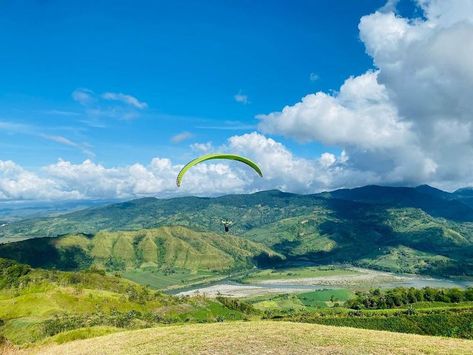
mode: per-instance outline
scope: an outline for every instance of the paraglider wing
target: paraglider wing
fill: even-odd
[[[179,173],[177,177],[176,182],[177,186],[180,187],[184,174],[191,168],[196,165],[200,163],[208,160],[217,159],[223,159],[234,160],[239,161],[249,166],[255,170],[261,177],[263,176],[262,172],[258,165],[249,159],[238,155],[230,154],[219,154],[210,154],[204,155],[193,160],[184,166]]]

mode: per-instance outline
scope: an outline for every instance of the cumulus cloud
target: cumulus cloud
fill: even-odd
[[[40,200],[63,199],[76,199],[81,197],[80,194],[75,191],[65,191],[59,188],[53,180],[47,177],[41,177],[34,173],[26,170],[12,161],[0,161],[0,200]]]
[[[373,61],[375,69],[358,76],[348,78],[338,92],[331,94],[319,92],[305,96],[298,104],[284,107],[282,111],[258,116],[261,130],[266,133],[283,135],[301,141],[315,141],[342,148],[350,158],[346,164],[351,173],[384,183],[402,183],[406,184],[431,183],[440,187],[453,188],[473,183],[473,142],[472,138],[473,108],[473,61],[473,2],[469,0],[418,0],[417,4],[423,11],[423,18],[404,18],[395,13],[396,1],[390,1],[379,11],[361,18],[359,25],[360,37]]]
[[[390,1],[379,11],[363,17],[359,24],[360,37],[373,61],[374,68],[361,75],[348,77],[336,93],[319,92],[307,95],[294,105],[286,106],[280,111],[258,116],[260,133],[254,132],[230,137],[218,150],[245,155],[258,163],[263,170],[264,179],[239,162],[214,161],[197,165],[186,174],[181,189],[175,187],[175,178],[183,164],[158,156],[147,164],[134,164],[127,166],[109,167],[87,160],[79,164],[61,160],[36,172],[29,171],[10,161],[0,161],[0,199],[129,198],[143,196],[172,196],[178,194],[214,195],[277,188],[284,190],[304,193],[370,184],[410,184],[429,183],[442,188],[450,189],[473,184],[473,90],[473,40],[473,2],[469,0],[416,0],[424,15],[420,18],[404,18],[395,13],[396,1]],[[281,135],[303,142],[320,142],[342,153],[325,152],[310,159],[295,156],[284,144],[263,134]],[[98,117],[106,111],[103,101],[110,101],[84,88],[73,94],[74,99],[91,112],[95,109]],[[128,112],[135,114],[141,109],[126,102],[112,100],[121,106],[119,111],[111,110],[113,118]],[[211,144],[195,143],[190,149],[203,152],[214,149]],[[242,103],[248,102],[248,97],[240,92],[235,100]],[[70,144],[67,140],[56,138],[57,143]],[[25,127],[9,127],[20,130]]]
[[[29,171],[10,161],[0,161],[0,200],[40,199],[40,200],[132,198],[146,196],[166,197],[182,194],[213,195],[248,192],[264,189],[279,189],[298,192],[317,191],[331,187],[332,182],[344,183],[345,175],[343,167],[348,159],[344,152],[338,157],[330,153],[325,153],[313,160],[296,157],[283,144],[258,133],[254,132],[242,135],[230,137],[225,144],[219,147],[219,151],[226,151],[246,156],[257,162],[263,171],[264,178],[259,177],[252,169],[238,162],[221,160],[197,165],[186,174],[181,188],[177,188],[175,184],[176,177],[183,165],[166,158],[156,157],[147,165],[137,163],[127,166],[107,167],[88,159],[78,164],[63,160],[43,167],[37,172]],[[209,148],[212,146],[205,144],[196,149]],[[353,180],[353,174],[348,177]]]

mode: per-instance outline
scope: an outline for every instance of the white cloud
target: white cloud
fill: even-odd
[[[234,100],[237,102],[245,105],[249,103],[249,99],[247,95],[243,94],[240,91],[239,93],[234,95]]]
[[[339,184],[346,183],[345,170],[340,168],[346,164],[348,157],[343,153],[338,157],[329,153],[322,154],[319,158],[312,160],[296,157],[281,143],[255,132],[229,138],[218,150],[244,155],[254,160],[262,169],[265,178],[262,178],[246,165],[234,161],[218,160],[197,165],[188,172],[184,178],[181,188],[177,188],[175,184],[176,177],[183,165],[174,163],[170,159],[157,157],[146,165],[136,163],[128,166],[106,167],[89,159],[77,164],[64,160],[45,166],[37,172],[29,171],[10,161],[0,161],[0,200],[33,199],[91,199],[132,198],[144,196],[156,196],[165,197],[183,194],[206,195],[215,195],[229,193],[253,192],[257,190],[278,188],[283,190],[299,192],[316,191],[330,188],[333,181]],[[353,180],[353,174],[348,177]]]
[[[127,104],[134,107],[138,109],[144,109],[148,107],[148,106],[146,102],[139,101],[136,97],[121,93],[107,92],[103,94],[102,93],[102,98],[106,100],[117,101]]]
[[[64,191],[58,187],[54,181],[46,177],[40,177],[36,174],[25,169],[11,161],[0,161],[0,200],[39,200],[62,199],[74,199],[81,198],[80,194],[75,191]]]
[[[351,77],[345,81],[338,94],[333,96],[320,92],[308,95],[300,102],[292,106],[286,106],[282,111],[258,116],[261,120],[260,129],[267,133],[280,133],[304,142],[315,140],[326,144],[347,145],[355,145],[367,149],[397,146],[409,138],[409,125],[398,120],[396,109],[389,100],[384,86],[378,84],[377,79],[378,72],[369,72],[358,77]]]
[[[408,19],[394,13],[396,1],[390,1],[379,11],[362,18],[359,25],[360,36],[377,69],[359,76],[348,78],[337,93],[329,94],[322,92],[307,95],[297,104],[285,107],[282,111],[258,116],[261,121],[259,127],[264,133],[279,134],[301,141],[316,141],[344,149],[349,158],[344,169],[350,169],[351,174],[362,174],[384,183],[403,183],[407,184],[432,183],[440,187],[451,188],[473,184],[473,134],[472,130],[473,116],[473,61],[473,0],[417,0],[424,13],[424,18]]]
[[[362,18],[359,25],[360,36],[376,68],[358,76],[349,77],[336,93],[319,92],[305,96],[301,101],[280,111],[259,116],[261,132],[283,135],[304,142],[314,141],[338,148],[342,153],[325,152],[312,159],[298,157],[280,142],[256,132],[233,136],[217,150],[245,155],[257,162],[263,170],[264,179],[239,162],[216,161],[197,165],[186,174],[181,188],[175,187],[175,178],[182,165],[165,158],[157,157],[147,164],[138,164],[116,167],[106,167],[89,160],[76,164],[61,160],[36,172],[29,171],[10,161],[0,161],[0,199],[125,198],[144,196],[170,196],[178,194],[214,195],[225,193],[249,192],[262,189],[279,188],[287,191],[310,192],[371,184],[403,183],[408,184],[428,183],[450,189],[473,184],[473,90],[473,40],[473,2],[464,0],[417,0],[424,12],[424,18],[411,19],[403,18],[393,12],[396,1],[390,1],[382,10]],[[103,113],[102,103],[87,103],[90,97],[97,99],[91,92],[82,90],[75,100],[85,103],[87,109],[97,109]],[[213,150],[210,144],[196,143],[190,146],[195,151]],[[135,113],[140,109],[126,103],[116,102]],[[9,128],[23,130],[23,126]],[[56,139],[66,145],[68,141]]]
[[[170,139],[172,143],[179,143],[189,139],[193,137],[193,135],[191,132],[185,131],[180,133],[179,133],[171,137],[171,139]]]
[[[194,151],[201,153],[208,153],[213,150],[213,146],[211,142],[207,142],[203,143],[194,143],[190,145],[190,148]]]

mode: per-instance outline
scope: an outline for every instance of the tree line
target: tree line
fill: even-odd
[[[467,301],[473,301],[473,288],[468,288],[463,290],[458,288],[438,289],[427,287],[419,289],[413,287],[409,288],[401,287],[385,290],[379,288],[373,289],[367,292],[356,292],[356,297],[346,302],[346,306],[353,309],[378,309],[395,308],[420,302],[432,302],[455,303]]]

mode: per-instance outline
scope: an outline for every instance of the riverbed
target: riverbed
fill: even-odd
[[[421,288],[425,287],[442,288],[449,288],[456,287],[460,288],[473,287],[473,281],[469,280],[456,279],[436,278],[428,276],[405,274],[398,274],[367,269],[357,268],[349,268],[357,273],[352,274],[312,277],[264,280],[247,284],[231,281],[223,281],[215,284],[202,287],[198,287],[178,293],[178,295],[187,295],[204,294],[209,297],[215,297],[219,295],[229,297],[239,297],[239,298],[256,296],[268,294],[297,293],[324,289],[347,288],[353,290],[366,290],[372,288],[378,288],[410,287]]]

